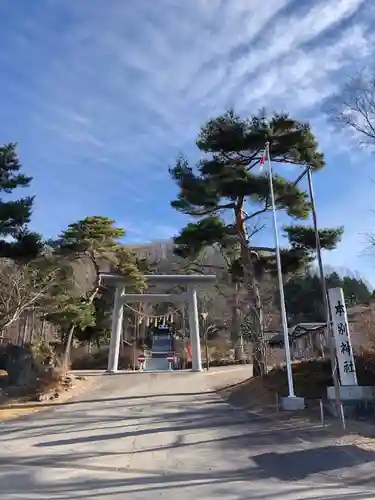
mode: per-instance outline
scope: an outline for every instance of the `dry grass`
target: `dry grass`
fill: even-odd
[[[308,398],[321,398],[325,396],[327,386],[332,385],[331,366],[329,360],[309,360],[307,361],[297,362],[293,363],[292,367],[295,395]],[[288,388],[286,366],[277,367],[270,371],[264,382],[265,386],[274,393],[276,392],[281,396],[288,396]]]
[[[95,379],[86,380],[84,377],[75,377],[71,375],[63,375],[61,374],[52,378],[46,378],[38,380],[38,386],[31,391],[25,388],[24,394],[13,394],[0,398],[0,421],[13,419],[28,415],[56,405],[62,404],[71,398],[80,394],[91,386]]]
[[[235,404],[248,406],[265,408],[271,405],[275,406],[276,402],[276,393],[280,396],[288,396],[288,390],[287,375],[285,366],[273,368],[265,378],[251,378],[231,388],[228,392],[229,399]],[[318,359],[293,363],[292,367],[293,375],[294,387],[296,395],[310,399],[325,399],[327,386],[332,385],[331,366],[329,360]],[[371,351],[359,353],[356,357],[357,376],[360,385],[375,385],[375,353]]]
[[[265,381],[257,377],[250,378],[232,387],[226,388],[223,391],[232,405],[255,409],[260,408],[265,409],[275,404],[276,398],[275,392],[270,389],[264,382]]]

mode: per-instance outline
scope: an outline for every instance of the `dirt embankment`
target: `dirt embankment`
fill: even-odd
[[[225,388],[223,383],[223,390],[231,403],[242,406],[264,408],[271,406],[275,407],[277,398],[288,395],[288,386],[286,368],[285,366],[281,366],[272,369],[265,378],[250,378],[239,382],[231,388]],[[298,362],[294,362],[292,368],[295,394],[311,401],[326,398],[327,386],[333,386],[330,361],[322,359]],[[357,377],[360,385],[374,385],[375,377],[375,355],[372,353],[363,353],[356,356]]]
[[[88,377],[77,375],[68,374],[41,385],[34,393],[21,395],[14,394],[4,394],[0,399],[0,421],[8,420],[28,415],[56,405],[62,404],[72,398],[81,394],[92,386],[95,382],[94,377]]]

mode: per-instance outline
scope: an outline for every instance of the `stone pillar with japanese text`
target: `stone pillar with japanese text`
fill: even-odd
[[[342,386],[354,386],[358,385],[353,351],[351,343],[347,314],[344,296],[342,288],[330,288],[328,291],[332,321],[333,334],[339,371],[340,381]]]

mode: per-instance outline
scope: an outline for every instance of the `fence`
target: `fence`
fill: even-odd
[[[59,337],[59,333],[58,328],[38,315],[37,311],[33,310],[25,312],[20,318],[7,327],[4,331],[0,332],[0,345],[11,343],[17,345],[29,344],[42,341],[47,342],[56,341]]]

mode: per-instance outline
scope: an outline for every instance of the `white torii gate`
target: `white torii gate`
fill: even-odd
[[[112,316],[112,324],[108,363],[108,373],[117,373],[123,322],[123,307],[125,303],[144,302],[154,303],[161,302],[184,302],[188,303],[190,340],[192,355],[192,371],[202,371],[202,366],[200,342],[199,329],[199,318],[198,314],[196,286],[214,283],[216,280],[216,275],[143,275],[148,284],[186,284],[188,291],[179,295],[171,294],[126,294],[125,289],[127,279],[119,275],[101,273],[101,283],[116,286]]]

